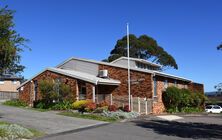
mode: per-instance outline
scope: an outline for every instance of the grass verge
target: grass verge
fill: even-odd
[[[45,109],[35,108],[29,107],[25,104],[20,101],[14,100],[15,101],[11,100],[10,100],[8,101],[4,101],[6,102],[2,103],[2,105],[14,107],[18,107],[19,108],[32,110],[37,111],[43,112],[50,111],[50,109]]]
[[[111,122],[115,122],[119,120],[119,119],[111,117],[107,117],[99,115],[93,114],[83,114],[71,112],[62,112],[57,114],[71,117],[73,117],[87,119],[97,120],[100,121]]]
[[[25,128],[28,129],[31,133],[32,131],[33,137],[34,138],[40,137],[45,135],[45,133],[44,133],[32,128]],[[6,135],[7,133],[5,130],[1,129],[0,129],[0,137],[4,136],[8,136]],[[12,123],[1,121],[0,120],[0,125],[9,125]]]

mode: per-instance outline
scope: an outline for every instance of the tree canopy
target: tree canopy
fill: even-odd
[[[15,25],[13,21],[13,18],[15,11],[9,10],[7,6],[3,8],[0,8],[0,75],[6,72],[9,73],[17,74],[22,72],[25,67],[24,66],[20,64],[21,57],[20,54],[25,46],[26,39],[20,36],[15,29],[14,30]]]
[[[220,44],[217,48],[218,50],[222,50],[222,44]]]
[[[150,37],[146,35],[142,35],[138,37],[132,34],[129,35],[130,45],[130,57],[137,58],[139,58],[152,61],[152,62],[160,64],[167,68],[172,67],[170,68],[178,69],[178,66],[174,58],[168,53],[160,46],[158,45],[157,41]],[[106,59],[104,61],[110,62],[123,56],[127,56],[127,36],[125,36],[121,39],[117,40],[117,42],[114,48],[110,53],[110,56]]]
[[[214,88],[218,91],[216,92],[222,93],[222,83],[217,84],[219,85],[214,86]]]

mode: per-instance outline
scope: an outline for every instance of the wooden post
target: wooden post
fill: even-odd
[[[112,94],[110,94],[110,104],[113,105],[113,101]]]
[[[98,93],[99,93],[98,89],[98,85],[96,85],[96,103],[98,104],[99,103],[98,98]]]
[[[76,80],[76,100],[79,101],[79,91],[78,82]]]
[[[147,104],[148,106],[147,101],[145,97],[145,112],[146,116],[148,113],[147,108]]]
[[[94,97],[92,97],[94,104],[95,102],[95,85],[93,85],[92,88],[92,93],[93,91],[92,96]]]
[[[133,96],[131,94],[131,111],[133,111]]]

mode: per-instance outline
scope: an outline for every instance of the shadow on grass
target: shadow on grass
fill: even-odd
[[[197,139],[204,138],[208,139],[211,138],[215,138],[222,139],[222,125],[209,124],[199,123],[187,123],[171,121],[153,120],[149,120],[151,121],[136,121],[132,122],[134,123],[138,126],[149,129],[152,129],[155,133],[171,136],[175,136],[185,138],[192,138]]]

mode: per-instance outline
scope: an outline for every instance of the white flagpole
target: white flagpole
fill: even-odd
[[[129,51],[129,25],[127,22],[127,51],[128,65],[128,92],[129,100],[128,103],[130,111],[131,109],[131,101],[130,103],[131,99],[130,101],[131,95],[130,90],[131,92],[130,86],[130,82],[131,84],[130,79],[130,63],[129,56],[130,58]]]

